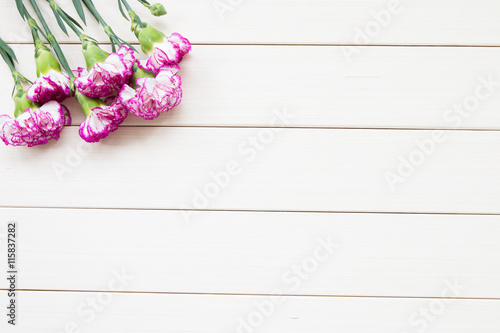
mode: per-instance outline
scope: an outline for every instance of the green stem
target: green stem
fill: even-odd
[[[68,18],[64,12],[62,12],[62,13],[58,11],[59,15],[75,34],[79,37],[83,34],[82,33],[78,27]],[[58,4],[53,0],[47,0],[53,10],[56,10],[56,8],[60,8]]]
[[[103,27],[107,27],[108,25],[101,16],[96,9],[92,1],[87,0],[83,0],[87,7],[94,17]]]
[[[16,85],[20,85],[22,88],[22,82],[29,83],[27,84],[31,84],[33,83],[29,80],[19,72],[16,70],[15,69],[12,73],[13,78],[16,83]]]
[[[140,17],[137,15],[128,3],[127,0],[118,0],[122,2],[127,10],[132,22],[136,22],[141,28],[145,28],[147,25],[141,21]]]
[[[133,10],[126,0],[118,0],[121,1],[127,10],[128,12],[133,11]]]
[[[23,88],[22,82],[21,82],[23,77],[19,72],[14,69],[14,71],[12,71],[12,76],[14,80],[15,84],[15,88],[18,90]]]
[[[35,0],[30,0],[30,2],[45,31],[48,41],[54,50],[59,60],[64,68],[71,79],[74,79],[75,77],[67,60],[63,53],[61,48],[59,44],[52,33],[45,20]]]
[[[62,17],[65,22],[70,28],[77,36],[77,37],[81,37],[82,33],[72,22],[68,20],[63,16]]]
[[[28,14],[26,14],[27,18],[27,22],[30,28],[32,34],[32,38],[35,45],[39,42],[41,42],[41,40],[38,34],[38,30],[37,29],[35,20]]]
[[[30,14],[24,5],[25,4],[21,4],[18,8],[20,13],[22,17],[28,24],[29,25],[32,36],[32,38],[35,44],[40,41],[39,32],[43,37],[47,39],[44,33],[40,28],[34,19]]]
[[[138,0],[142,5],[149,9],[153,6],[152,5],[145,1]]]
[[[101,25],[104,29],[105,33],[109,36],[111,43],[113,51],[114,53],[115,49],[115,48],[114,44],[118,45],[118,47],[122,46],[122,42],[120,40],[116,35],[112,29],[105,21],[99,13],[91,0],[83,0],[83,1],[87,7],[98,23],[102,24]]]
[[[143,22],[142,22],[139,16],[132,10],[130,12],[129,10],[129,15],[131,18],[132,22],[136,22],[137,23],[139,27],[144,28],[148,27],[146,26],[148,25]]]
[[[30,2],[38,18],[39,18],[42,25],[47,34],[47,35],[51,34],[50,29],[47,24],[35,0],[30,0]]]

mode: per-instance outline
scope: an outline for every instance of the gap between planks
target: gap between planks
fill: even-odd
[[[498,129],[486,128],[458,128],[436,127],[429,128],[411,127],[357,127],[335,126],[308,126],[306,125],[302,126],[298,125],[294,126],[274,126],[252,125],[174,125],[134,125],[122,124],[121,127],[138,128],[215,128],[222,129],[226,128],[235,129],[241,128],[242,129],[264,129],[268,128],[289,129],[332,130],[378,130],[411,131],[438,131],[479,132],[496,132],[500,131],[500,125]],[[78,127],[81,125],[67,125],[67,127]]]
[[[413,47],[454,48],[498,48],[500,45],[492,45],[488,44],[482,45],[475,45],[459,44],[453,45],[431,44],[364,44],[320,43],[200,43],[194,42],[190,45],[197,46],[290,46],[294,47],[301,46],[313,46],[348,47]],[[28,41],[16,42],[7,41],[7,44],[12,45],[33,45],[33,42]],[[81,42],[71,42],[63,41],[58,43],[61,45],[81,45]],[[99,42],[100,45],[110,45],[110,42]],[[138,42],[128,42],[132,45],[139,46]]]
[[[189,292],[165,292],[143,291],[120,291],[98,290],[61,290],[39,289],[15,289],[20,292],[55,293],[99,293],[122,294],[142,294],[165,295],[187,295],[191,296],[195,295],[200,296],[233,296],[264,297],[270,297],[277,296],[274,294],[266,294],[258,293],[254,294],[250,293],[211,293]],[[430,299],[469,300],[492,301],[500,301],[500,298],[488,298],[466,297],[450,297],[442,296],[444,297],[430,296],[378,296],[346,295],[318,295],[296,294],[282,294],[283,297],[296,297],[319,298],[359,298],[382,299]],[[8,291],[8,289],[0,289],[0,292],[4,291]]]
[[[468,213],[446,212],[402,212],[366,211],[333,211],[283,210],[256,210],[234,209],[191,209],[169,208],[127,208],[105,207],[107,208],[99,207],[68,207],[46,206],[8,206],[0,205],[0,209],[49,209],[72,210],[100,210],[131,211],[185,211],[208,212],[222,212],[245,213],[285,213],[308,214],[359,214],[394,215],[439,215],[462,216],[500,216],[500,213]]]

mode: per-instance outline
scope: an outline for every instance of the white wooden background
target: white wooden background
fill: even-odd
[[[272,0],[174,0],[166,2],[167,17],[147,19],[167,32],[180,32],[194,43],[192,52],[182,63],[184,99],[180,107],[150,123],[130,116],[119,131],[95,146],[82,143],[76,130],[83,118],[73,100],[69,102],[75,121],[58,142],[31,149],[0,146],[0,253],[4,253],[6,222],[19,222],[19,324],[12,329],[1,314],[0,332],[188,332],[193,333],[314,332],[393,333],[414,332],[500,332],[500,10],[499,2],[491,0]],[[12,0],[0,4],[1,35],[17,51],[24,74],[34,77],[29,31],[19,17]],[[134,40],[127,23],[116,12],[116,0],[95,1],[107,21],[127,40]],[[0,66],[1,109],[7,113],[14,108],[9,95],[12,85],[6,66]],[[75,39],[57,33],[73,67],[84,61]],[[7,304],[7,280],[0,279],[0,304]],[[106,40],[91,18],[89,34]],[[71,0],[62,0],[58,2],[72,14]],[[392,187],[387,175],[402,177]],[[5,255],[1,256],[0,271],[6,271]],[[198,193],[209,191],[209,198]]]

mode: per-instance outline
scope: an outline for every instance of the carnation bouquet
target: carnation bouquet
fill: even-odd
[[[141,19],[126,0],[118,0],[118,10],[130,22],[132,31],[138,40],[143,57],[134,47],[116,34],[99,13],[91,0],[72,0],[82,24],[86,25],[85,8],[91,14],[109,38],[112,52],[105,51],[94,38],[85,34],[81,24],[60,7],[55,0],[47,0],[58,25],[67,36],[69,30],[77,36],[81,44],[85,66],[72,69],[40,9],[36,0],[27,0],[34,14],[30,13],[23,0],[15,0],[19,13],[30,29],[34,46],[34,57],[36,65],[36,79],[32,82],[16,69],[17,58],[11,47],[0,38],[0,54],[11,71],[14,82],[13,96],[15,107],[13,116],[0,114],[0,138],[6,145],[31,147],[44,144],[53,139],[58,140],[64,127],[71,124],[70,111],[61,103],[68,98],[76,97],[85,116],[85,121],[80,125],[79,134],[84,141],[92,143],[98,142],[117,129],[129,114],[149,120],[154,119],[178,105],[182,98],[181,78],[178,74],[179,64],[191,49],[190,41],[178,33],[166,35]],[[166,15],[166,9],[160,4],[151,4],[145,0],[137,0],[155,16]]]

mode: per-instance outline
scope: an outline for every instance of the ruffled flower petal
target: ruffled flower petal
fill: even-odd
[[[70,126],[72,123],[72,118],[68,108],[64,105],[61,104],[63,111],[65,120],[65,124],[63,125]]]
[[[38,108],[28,109],[21,115],[17,118],[13,118],[9,116],[5,115],[0,116],[0,138],[6,145],[31,147],[47,143],[51,139],[59,140],[60,133],[66,123],[65,109],[62,105],[55,101],[51,101]]]
[[[166,37],[161,43],[154,44],[154,48],[149,57],[145,65],[146,69],[157,74],[166,66],[180,63],[185,55],[191,50],[191,45],[188,39],[177,33],[173,33],[170,37]]]
[[[135,55],[133,50],[125,46],[121,46],[117,53],[111,53],[104,63],[96,63],[90,71],[80,68],[76,70],[77,78],[74,82],[79,91],[86,96],[93,98],[105,98],[120,90],[124,84],[129,81],[133,73],[133,67],[135,60]]]
[[[66,123],[66,119],[64,114],[64,110],[61,104],[54,101],[50,101],[42,106],[37,112],[33,112],[34,117],[37,125],[44,133],[50,133],[50,137],[51,136],[58,139],[60,132]]]
[[[124,61],[127,68],[132,67],[133,67],[134,63],[135,63],[136,59],[135,51],[129,47],[125,45],[123,45],[118,49],[117,53],[121,55],[123,55],[123,61]]]
[[[114,103],[109,106],[97,107],[91,110],[90,114],[87,118],[81,125],[79,131],[80,136],[87,142],[94,143],[106,138],[111,132],[115,131],[127,116],[129,112],[119,103]]]
[[[88,75],[88,70],[85,68],[79,67],[75,70],[73,70],[74,75],[77,77],[85,76]]]
[[[146,77],[137,79],[136,83],[139,87],[135,90],[126,84],[122,89],[118,97],[118,101],[123,104],[128,111],[137,116],[149,120],[157,118],[161,113],[165,113],[180,103],[182,98],[181,77],[175,74],[176,70],[174,66],[173,70],[164,70],[159,73],[156,78]]]
[[[70,80],[68,75],[51,69],[47,75],[41,75],[27,91],[27,98],[37,103],[44,104],[53,100],[61,103],[66,98],[70,97]]]
[[[181,52],[181,60],[184,55],[190,52],[191,48],[191,44],[188,39],[184,37],[178,33],[174,33],[170,36],[170,40],[178,44]]]

